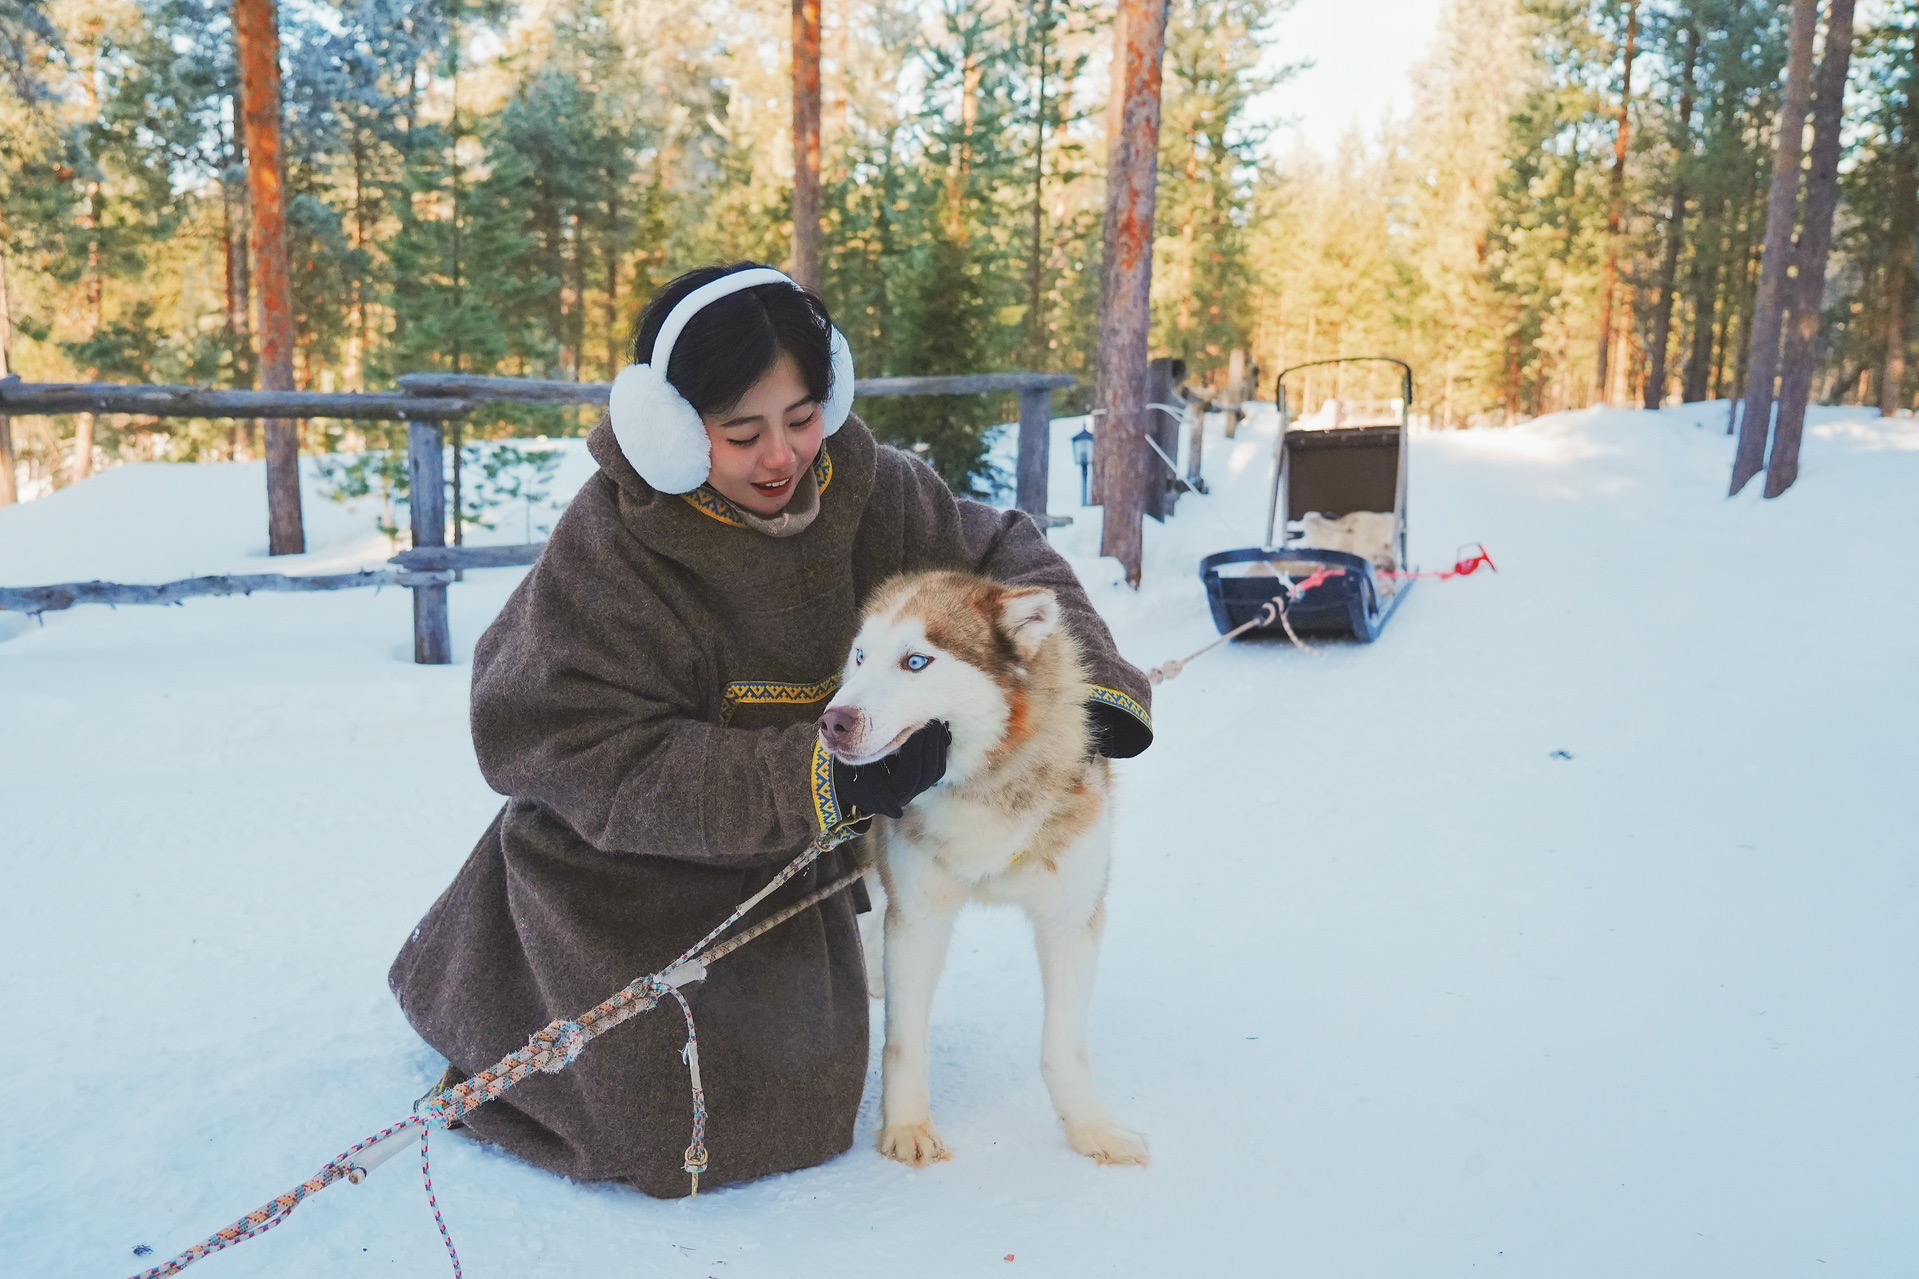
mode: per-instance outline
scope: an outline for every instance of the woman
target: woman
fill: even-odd
[[[471,724],[482,773],[508,800],[456,878],[403,945],[389,979],[407,1017],[461,1079],[505,1056],[553,1018],[576,1016],[637,976],[658,970],[767,881],[818,834],[854,811],[893,813],[944,771],[944,729],[931,724],[882,765],[850,771],[823,752],[814,721],[835,687],[865,597],[899,571],[958,567],[1054,590],[1093,665],[1095,731],[1107,755],[1134,755],[1151,741],[1146,679],[1122,659],[1070,570],[1026,516],[956,499],[923,462],[879,443],[849,409],[852,361],[821,300],[773,270],[749,265],[693,271],[664,287],[643,312],[634,354],[587,446],[601,468],[573,500],[541,558],[479,641],[474,659]],[[848,1149],[866,1073],[868,1007],[853,895],[841,893],[755,940],[691,987],[707,1106],[708,1187],[815,1165]],[[580,1179],[622,1179],[656,1197],[687,1194],[683,1162],[690,1116],[682,1018],[664,1008],[610,1032],[561,1074],[533,1078],[467,1117],[469,1130],[545,1168]],[[749,920],[774,911],[853,865],[844,847],[774,894]]]

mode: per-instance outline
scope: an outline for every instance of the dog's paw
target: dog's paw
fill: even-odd
[[[879,1136],[878,1151],[887,1157],[915,1167],[921,1167],[951,1159],[951,1152],[942,1141],[931,1120],[918,1124],[901,1124],[886,1126]]]
[[[1090,1122],[1065,1124],[1069,1146],[1077,1152],[1108,1166],[1147,1166],[1150,1160],[1146,1139],[1113,1119]]]

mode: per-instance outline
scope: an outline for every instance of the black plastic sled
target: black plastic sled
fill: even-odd
[[[1202,558],[1200,571],[1215,624],[1222,634],[1259,619],[1267,602],[1285,595],[1285,620],[1297,635],[1374,641],[1413,585],[1406,558],[1407,434],[1414,387],[1410,366],[1390,357],[1350,357],[1299,365],[1280,372],[1275,388],[1281,427],[1276,448],[1265,545],[1219,552]],[[1388,362],[1401,370],[1401,394],[1385,422],[1347,424],[1336,400],[1322,422],[1295,423],[1289,410],[1286,377],[1317,365]],[[1283,635],[1286,627],[1276,618],[1255,625],[1247,634]],[[1370,539],[1363,553],[1316,543]],[[1378,518],[1364,520],[1355,513],[1370,513]]]

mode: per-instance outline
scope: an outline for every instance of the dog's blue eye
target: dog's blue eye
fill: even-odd
[[[902,662],[902,667],[908,671],[915,672],[923,670],[931,663],[932,659],[926,655],[914,653],[907,656]]]
[[[863,665],[864,655],[862,650],[856,648],[854,654],[854,661],[856,666]]]

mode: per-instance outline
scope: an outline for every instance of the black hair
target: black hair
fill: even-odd
[[[811,398],[824,403],[830,389],[832,320],[823,301],[812,291],[777,281],[737,291],[704,306],[689,319],[675,342],[665,371],[668,382],[702,415],[725,414],[772,368],[781,353],[792,356]],[[745,261],[729,267],[704,267],[682,274],[658,290],[641,313],[633,349],[634,363],[650,363],[658,332],[675,306],[694,290],[721,277],[761,265]]]

